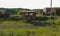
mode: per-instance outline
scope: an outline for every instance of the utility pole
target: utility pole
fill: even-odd
[[[50,6],[52,9],[52,0],[50,2]]]
[[[53,11],[52,4],[52,0],[50,0],[50,6],[51,14],[50,12],[51,18],[52,25],[53,27],[53,23],[54,23],[52,18],[53,14],[51,13],[53,13],[52,9]]]
[[[52,17],[52,0],[50,2],[51,13],[50,13]]]

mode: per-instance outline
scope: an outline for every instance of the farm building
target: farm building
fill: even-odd
[[[60,7],[55,7],[51,8],[44,8],[43,11],[46,15],[60,15]]]
[[[8,14],[0,14],[0,18],[7,17],[10,15]]]
[[[34,11],[22,11],[22,18],[25,20],[36,20],[36,12]]]

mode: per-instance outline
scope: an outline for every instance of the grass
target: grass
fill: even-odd
[[[1,21],[0,25],[7,25],[11,24],[20,25],[36,25],[39,24],[37,25],[43,24],[47,24],[51,23],[52,25],[52,26],[43,27],[35,28],[12,28],[0,29],[0,36],[60,36],[60,16],[54,16],[51,18],[50,16],[39,16],[41,17],[36,17],[38,18],[37,21],[33,21],[32,23],[27,23],[22,20],[14,21],[9,20],[11,21]],[[53,21],[50,20],[52,19]],[[53,18],[54,17],[56,18]],[[54,24],[52,24],[52,23],[53,23]]]
[[[1,23],[0,24],[1,25],[10,25],[8,24],[15,25],[33,25],[31,24],[25,23],[25,22],[21,20],[19,21],[4,21]]]
[[[45,24],[52,23],[54,22],[54,24],[60,24],[60,16],[51,16],[53,17],[49,16],[41,16],[36,18],[38,19],[32,23],[27,23],[19,18],[19,20],[14,20],[16,19],[12,20],[7,20],[3,19],[3,20],[0,19],[1,20],[0,23],[2,25],[14,24],[17,25],[34,25],[35,23],[38,24],[42,24],[40,23]],[[53,22],[51,20],[52,18]],[[55,17],[55,18],[54,19],[54,17]],[[39,22],[36,22],[37,21]],[[53,24],[51,24],[51,25],[52,25]]]
[[[9,36],[60,36],[59,32],[60,34],[60,26],[58,26],[54,28],[53,27],[49,27],[37,28],[15,28],[3,29],[0,30],[0,32],[1,30],[0,35]],[[57,30],[57,28],[58,28],[58,29]]]
[[[41,33],[41,35],[46,33],[50,31],[52,31],[47,28],[45,28],[41,29],[43,28],[38,29],[40,28],[30,29],[21,28],[19,29],[5,29],[1,31],[5,34],[7,34],[13,32],[11,35],[12,35],[12,34],[16,36],[18,34],[22,35],[22,36],[26,35],[25,36],[29,35],[27,36],[33,36],[33,35],[37,36],[38,34],[39,33],[40,33],[39,36]]]

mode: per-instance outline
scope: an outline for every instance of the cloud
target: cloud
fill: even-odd
[[[44,7],[50,7],[50,0],[0,0],[0,7],[5,7],[5,8],[30,8],[30,9],[34,9],[34,8],[44,8]],[[57,0],[53,1],[54,4],[53,4],[53,6],[55,5],[55,6],[60,6],[59,4],[57,4],[57,3],[60,3],[59,1],[57,1]],[[56,2],[57,2],[57,3]]]

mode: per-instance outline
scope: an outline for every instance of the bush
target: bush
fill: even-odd
[[[4,32],[1,31],[0,34],[0,36],[5,36]]]
[[[38,22],[39,21],[43,21],[48,20],[48,17],[37,17]]]
[[[54,19],[54,24],[56,25],[60,25],[60,19],[56,19],[55,21]]]

